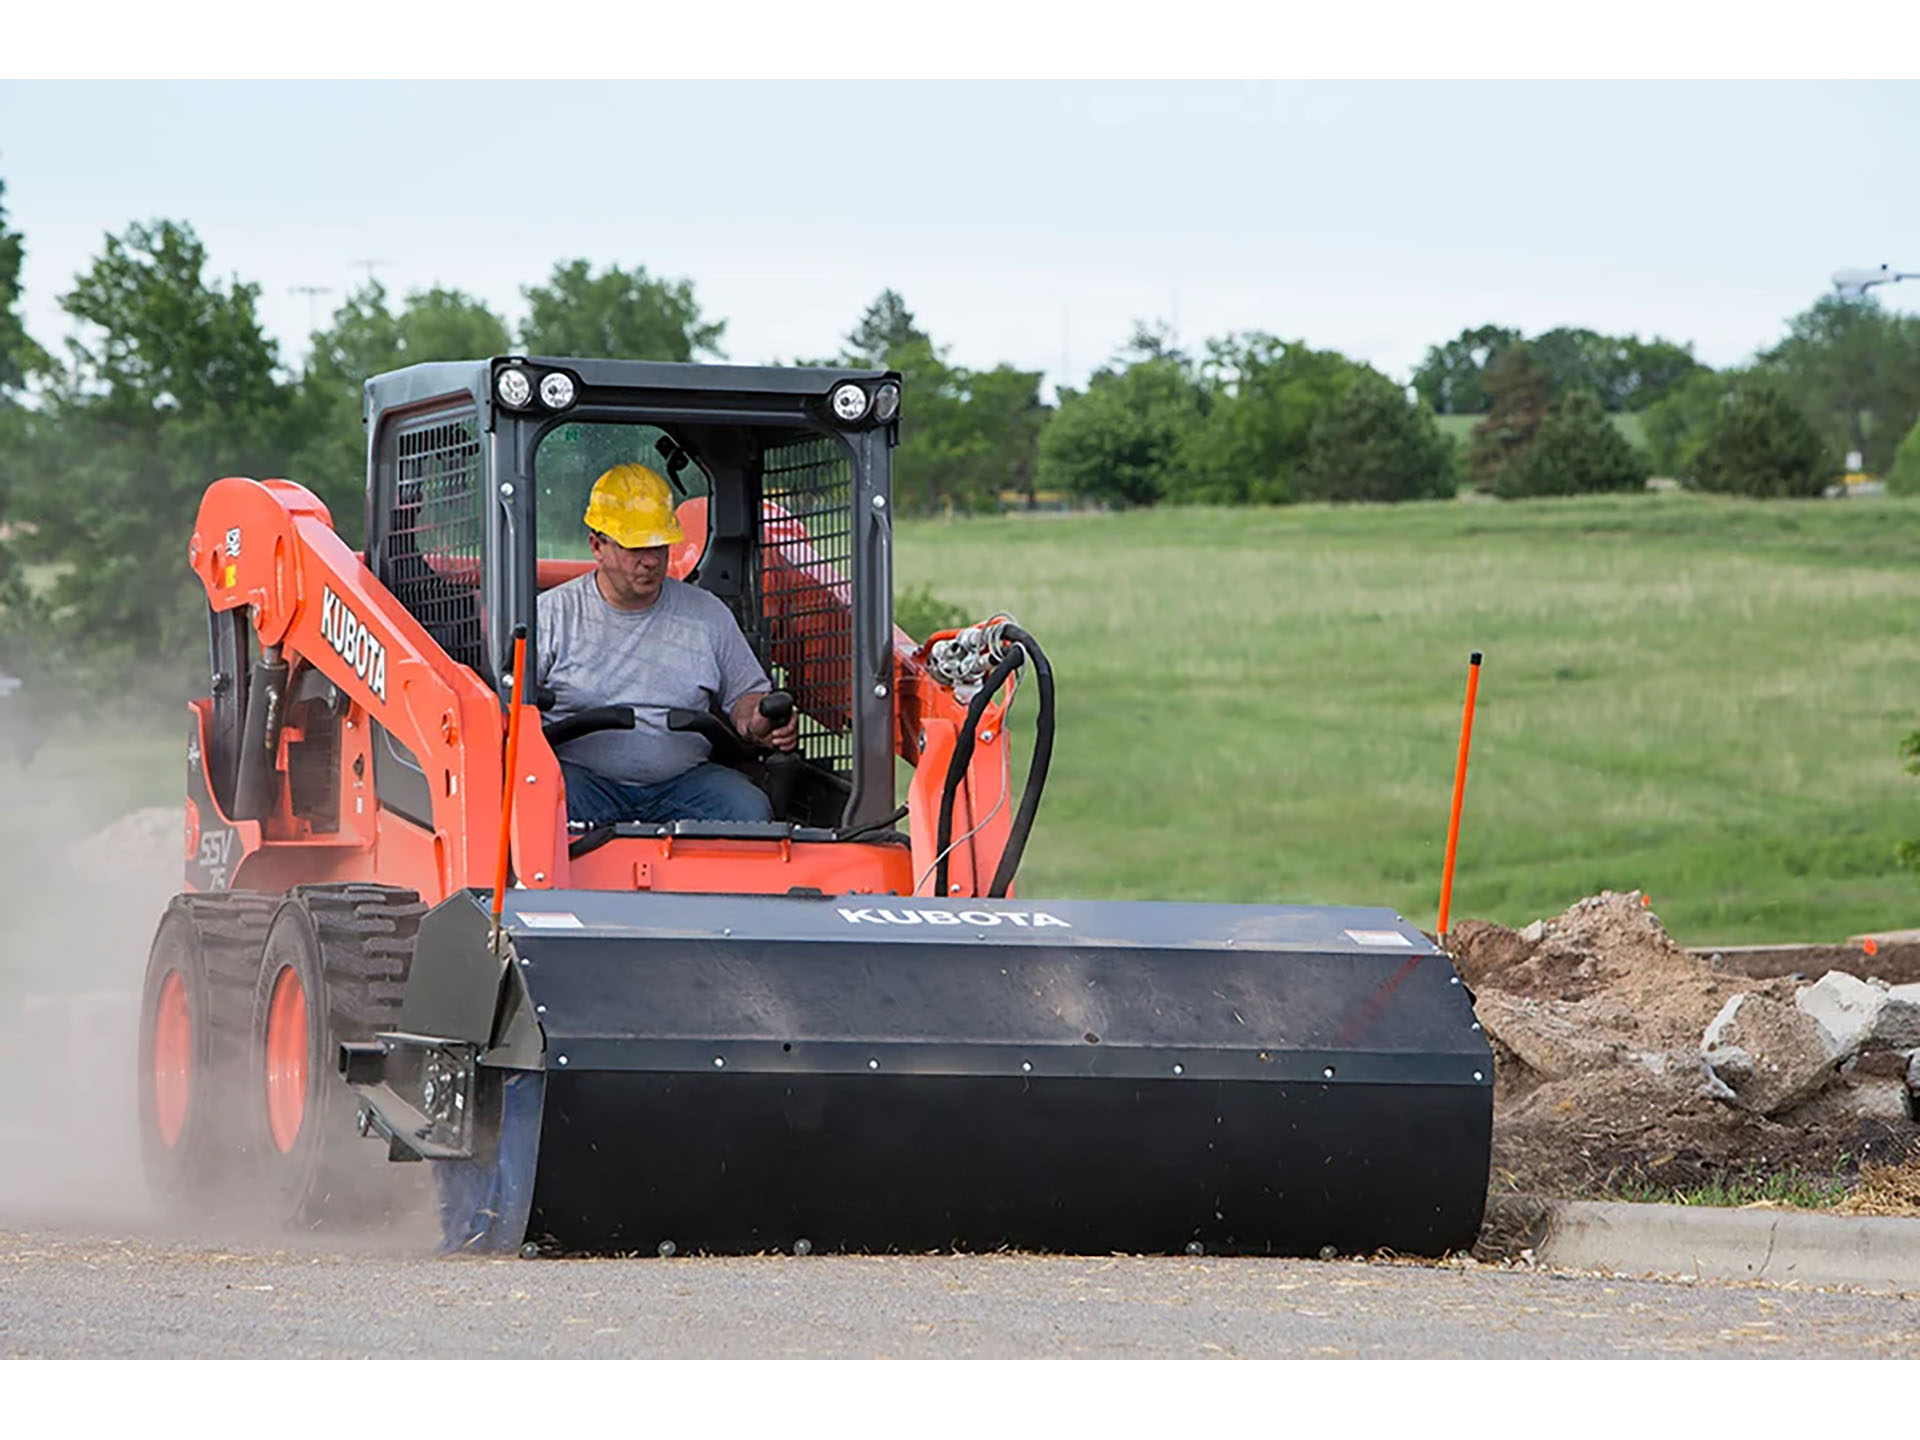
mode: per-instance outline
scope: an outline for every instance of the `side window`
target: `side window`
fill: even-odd
[[[382,448],[390,479],[380,579],[452,658],[485,674],[480,611],[483,533],[482,454],[477,415],[470,408],[415,417],[394,424]]]
[[[574,422],[561,424],[542,437],[534,458],[536,557],[549,562],[583,562],[592,559],[583,520],[593,483],[604,471],[623,463],[639,463],[667,478],[689,542],[686,554],[677,546],[673,560],[674,574],[682,575],[697,565],[706,537],[705,509],[711,478],[661,427],[635,423]],[[541,584],[544,589],[564,566],[542,566]]]

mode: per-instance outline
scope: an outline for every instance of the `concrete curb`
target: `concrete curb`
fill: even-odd
[[[1655,1273],[1711,1279],[1920,1292],[1920,1218],[1840,1216],[1789,1210],[1745,1209],[1614,1202],[1558,1202],[1546,1206],[1544,1233],[1533,1247],[1535,1262],[1544,1266],[1634,1274]]]

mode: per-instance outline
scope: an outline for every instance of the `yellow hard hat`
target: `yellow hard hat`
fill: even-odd
[[[677,544],[685,538],[674,509],[668,484],[658,472],[636,462],[613,466],[595,481],[583,521],[589,529],[601,533],[625,548],[636,549]]]

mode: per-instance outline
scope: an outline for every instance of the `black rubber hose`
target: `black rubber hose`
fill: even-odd
[[[1021,860],[1045,787],[1054,739],[1055,722],[1053,673],[1044,652],[1034,638],[1022,628],[1010,624],[1002,631],[1006,638],[1030,653],[1039,691],[1035,743],[1021,802],[988,892],[989,898],[1003,898],[1010,887]]]
[[[1026,661],[1024,652],[1017,649],[1008,653],[992,670],[970,704],[962,730],[951,757],[944,782],[934,844],[936,854],[935,895],[946,896],[948,884],[948,853],[951,848],[952,814],[958,788],[970,765],[981,716],[1006,681]]]

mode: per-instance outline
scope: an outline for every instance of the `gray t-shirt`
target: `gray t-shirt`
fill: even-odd
[[[723,600],[696,587],[668,577],[655,604],[640,612],[621,611],[604,600],[591,571],[538,596],[538,683],[552,689],[556,698],[548,717],[556,719],[601,705],[632,705],[636,718],[635,729],[597,732],[564,744],[556,754],[609,777],[640,785],[674,779],[708,758],[710,747],[701,736],[666,729],[666,711],[671,707],[706,709],[714,698],[728,711],[742,696],[772,687]]]

